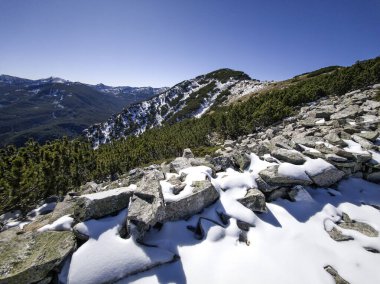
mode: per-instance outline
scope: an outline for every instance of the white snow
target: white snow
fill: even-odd
[[[315,122],[317,126],[318,125],[323,125],[325,123],[325,119],[323,118]]]
[[[280,283],[288,284],[299,283],[334,283],[333,278],[323,269],[327,265],[334,267],[342,277],[351,283],[364,283],[375,284],[380,283],[380,254],[368,252],[364,247],[369,247],[380,250],[380,237],[368,237],[352,230],[347,230],[337,227],[346,235],[352,236],[354,240],[343,242],[337,242],[330,238],[326,230],[331,230],[342,217],[343,212],[348,214],[351,219],[367,223],[380,232],[380,211],[370,205],[380,206],[380,186],[360,179],[352,178],[340,181],[336,189],[312,188],[299,186],[294,203],[282,198],[267,204],[268,213],[256,214],[236,201],[243,196],[248,188],[255,186],[254,179],[260,171],[273,164],[261,160],[255,155],[251,155],[251,166],[243,174],[230,169],[211,180],[220,194],[220,200],[187,220],[165,223],[161,229],[152,229],[147,233],[144,242],[150,246],[139,245],[132,239],[121,239],[117,231],[125,222],[127,210],[121,211],[117,216],[87,221],[77,225],[78,230],[91,238],[74,253],[70,263],[66,263],[60,278],[62,282],[75,283],[96,283],[111,282],[133,272],[140,271],[142,268],[171,260],[174,255],[178,255],[181,259],[123,279],[117,283]],[[333,165],[318,159],[308,159],[304,165],[292,166],[286,163],[280,164],[281,171],[288,175],[305,178],[305,172],[316,174]],[[188,185],[195,179],[210,178],[210,169],[206,167],[191,167],[182,171],[188,174],[185,181]],[[241,232],[237,225],[237,219],[246,222],[252,226],[247,233],[248,244],[237,241]],[[199,224],[204,232],[204,238],[200,241],[188,227],[193,227]],[[224,226],[218,215],[222,213],[231,217],[228,223]]]
[[[309,175],[314,176],[319,174],[328,169],[333,168],[335,167],[321,158],[316,159],[312,159],[308,158],[306,162],[302,165],[305,170]]]
[[[179,253],[181,260],[122,280],[117,283],[283,283],[287,284],[302,283],[334,283],[333,278],[322,268],[327,265],[334,267],[342,277],[351,283],[364,283],[375,284],[380,282],[380,273],[378,266],[380,255],[366,251],[364,247],[380,248],[380,237],[373,238],[367,237],[355,231],[340,229],[344,234],[352,236],[355,240],[344,242],[336,242],[330,238],[326,231],[332,229],[341,218],[342,212],[347,213],[353,219],[368,223],[376,229],[380,230],[380,212],[369,205],[360,205],[360,201],[376,204],[380,204],[380,186],[357,179],[351,179],[340,182],[339,189],[341,196],[331,197],[325,189],[306,189],[297,195],[301,197],[295,202],[281,200],[268,204],[270,212],[257,215],[254,225],[247,234],[250,246],[237,242],[239,230],[233,217],[226,227],[218,225],[219,220],[213,215],[212,208],[188,221],[166,223],[161,230],[149,233],[147,242]],[[186,229],[187,225],[200,217],[209,218],[216,221],[216,223],[201,219],[202,226],[206,235],[202,241],[195,241],[191,232]],[[214,205],[215,211],[218,205]]]
[[[104,218],[99,220],[88,220],[81,225],[85,227],[90,237],[90,239],[77,250],[73,255],[67,273],[67,267],[61,275],[61,281],[69,283],[79,283],[83,284],[98,283],[109,283],[122,277],[130,273],[139,272],[145,268],[173,260],[174,254],[166,249],[142,246],[138,244],[132,239],[122,239],[119,235],[118,231],[120,226],[124,225],[127,210],[122,210],[117,216]],[[66,273],[68,279],[62,279]]]
[[[46,225],[42,227],[37,230],[38,232],[51,231],[70,231],[71,229],[72,224],[74,221],[74,219],[69,215],[65,215],[55,221],[51,224]]]
[[[300,180],[311,181],[305,171],[305,166],[303,165],[295,165],[288,163],[281,163],[278,169],[278,174],[284,176],[294,178]]]

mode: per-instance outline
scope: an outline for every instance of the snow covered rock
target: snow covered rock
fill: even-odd
[[[184,219],[189,217],[201,211],[206,207],[210,205],[214,202],[219,198],[219,194],[210,181],[206,180],[201,181],[196,181],[192,183],[193,189],[193,193],[183,198],[176,201],[171,202],[167,202],[165,208],[165,221],[172,221]]]
[[[77,224],[76,228],[80,234],[87,236],[88,240],[73,254],[70,262],[66,268],[62,270],[59,278],[62,283],[113,283],[121,278],[130,276],[150,269],[157,266],[177,260],[178,256],[169,250],[157,247],[144,246],[136,242],[134,238],[124,239],[119,235],[120,228],[124,226],[125,218],[128,210],[122,210],[115,216],[107,217],[97,220],[93,219]]]
[[[255,212],[266,212],[266,208],[265,197],[263,193],[257,189],[255,188],[250,188],[252,189],[248,189],[246,195],[242,198],[238,199],[238,200],[241,204]]]
[[[308,160],[305,165],[306,173],[315,184],[319,186],[326,187],[331,185],[337,182],[342,179],[345,175],[343,171],[339,170],[335,167],[329,163],[321,159],[314,160]]]
[[[290,150],[278,148],[271,152],[271,155],[280,160],[294,164],[299,165],[303,164],[306,160],[304,156],[300,153],[298,151],[292,150]]]
[[[65,259],[76,247],[75,236],[70,232],[50,232],[36,233],[28,232],[20,235],[17,230],[11,229],[0,234],[0,283],[34,283],[49,278],[49,273],[60,265]]]
[[[271,185],[285,186],[288,185],[309,185],[313,183],[309,178],[305,173],[305,172],[296,168],[289,170],[289,172],[285,171],[283,173],[279,172],[280,166],[276,165],[263,170],[259,172],[260,177],[266,182]],[[281,168],[283,168],[287,166],[292,168],[292,164],[288,164]]]
[[[77,198],[74,212],[74,216],[77,221],[82,221],[94,218],[100,218],[105,216],[111,214],[115,213],[129,206],[129,201],[133,193],[133,189],[130,187],[123,187],[121,188],[99,192],[91,194],[83,195]]]

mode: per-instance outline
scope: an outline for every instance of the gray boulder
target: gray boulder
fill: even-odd
[[[337,120],[340,119],[354,118],[359,115],[360,109],[357,105],[351,105],[331,115],[331,119]]]
[[[46,279],[50,277],[49,273],[56,269],[75,248],[76,244],[75,238],[72,232],[54,232],[54,231],[39,233],[33,233],[31,232],[20,234],[17,230],[11,229],[0,234],[0,283],[6,283],[10,284],[15,283],[35,283]]]
[[[230,157],[224,156],[220,156],[218,157],[214,157],[211,161],[211,162],[214,167],[216,172],[223,171],[224,171],[228,168],[234,168],[235,166],[235,164],[232,158]]]
[[[294,164],[299,165],[303,164],[306,160],[304,156],[300,153],[298,151],[292,150],[290,150],[278,148],[271,152],[272,156],[280,160]]]
[[[267,182],[265,182],[259,175],[255,180],[257,187],[261,192],[266,193],[273,191],[273,190],[278,188],[278,186],[269,185]]]
[[[324,139],[328,141],[330,143],[334,145],[343,146],[344,146],[347,144],[338,136],[339,135],[333,132],[328,133],[330,134],[325,135]]]
[[[332,165],[330,165],[332,166],[325,169],[321,172],[316,174],[306,171],[306,172],[312,181],[317,185],[322,187],[326,187],[336,183],[337,182],[342,179],[345,175],[344,171],[339,170]]]
[[[191,164],[190,159],[182,157],[178,157],[175,159],[169,164],[170,170],[171,173],[175,173],[179,174],[180,171],[186,168],[191,167]]]
[[[266,208],[265,197],[263,193],[257,189],[255,188],[250,188],[252,189],[248,189],[246,195],[242,198],[237,200],[241,203],[241,204],[253,211],[256,212],[267,212]]]
[[[244,152],[235,151],[234,153],[233,151],[232,157],[234,164],[242,171],[246,170],[249,166],[251,162],[251,160],[250,155]]]
[[[300,178],[282,175],[278,173],[278,169],[279,167],[280,166],[276,165],[263,170],[259,173],[260,177],[267,183],[271,185],[285,186],[290,185],[308,185],[313,184],[311,180],[307,178]]]
[[[295,146],[299,144],[309,147],[315,148],[314,147],[316,146],[316,142],[320,141],[321,139],[317,137],[311,136],[294,136],[292,140],[293,145]]]
[[[157,171],[153,171],[146,174],[140,182],[138,183],[129,207],[127,221],[127,231],[136,239],[141,241],[144,236],[146,231],[155,224],[164,220],[165,213],[163,197],[159,181],[165,178],[162,173]]]
[[[81,222],[90,219],[95,218],[100,218],[117,212],[129,206],[129,200],[132,196],[133,192],[130,188],[122,187],[124,188],[119,188],[81,196],[77,198],[74,210],[74,217],[76,221]]]
[[[193,189],[193,193],[177,201],[171,202],[166,203],[165,210],[165,221],[172,221],[184,219],[189,217],[201,211],[206,207],[213,203],[219,198],[219,194],[209,180],[205,180],[203,181],[197,181],[192,183]]]
[[[373,149],[374,148],[374,144],[369,141],[368,140],[361,137],[355,134],[351,136],[352,140],[353,140],[358,143],[360,144],[360,146],[367,150]]]
[[[367,132],[362,132],[355,134],[360,137],[368,140],[372,142],[374,142],[379,136],[379,132],[377,131],[365,131]]]
[[[192,153],[191,149],[187,148],[185,149],[184,149],[182,157],[185,158],[194,158],[194,154]]]

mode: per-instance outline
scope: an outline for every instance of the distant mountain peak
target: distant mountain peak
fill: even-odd
[[[244,72],[223,68],[197,77],[193,79],[183,81],[169,89],[164,89],[156,96],[146,101],[130,105],[121,112],[110,117],[106,122],[95,124],[85,130],[85,134],[92,143],[94,147],[118,139],[132,135],[138,135],[151,128],[163,125],[178,122],[187,118],[200,117],[214,107],[224,104],[233,97],[236,98],[257,91],[266,84],[257,80],[253,80]]]

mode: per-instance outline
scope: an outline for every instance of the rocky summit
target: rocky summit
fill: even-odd
[[[299,109],[299,113],[276,124],[235,140],[225,140],[214,154],[196,158],[191,149],[185,149],[182,156],[168,162],[143,168],[137,168],[116,180],[102,183],[89,182],[77,192],[71,192],[62,200],[56,199],[37,208],[26,218],[16,212],[10,212],[1,216],[2,228],[0,235],[0,283],[112,283],[120,280],[125,284],[145,277],[150,282],[198,283],[203,280],[218,282],[221,271],[217,265],[207,267],[209,276],[202,276],[206,264],[202,258],[203,253],[213,253],[218,263],[234,257],[238,263],[231,263],[223,281],[230,283],[235,267],[253,269],[261,278],[280,282],[281,273],[272,278],[265,274],[267,270],[254,267],[272,267],[275,262],[278,269],[293,274],[296,283],[307,283],[311,281],[323,283],[364,283],[371,277],[369,284],[380,281],[377,267],[380,248],[380,139],[380,104],[375,99],[380,86],[375,85],[363,90],[353,91],[339,97],[322,98]],[[288,257],[298,261],[298,265],[287,265]],[[266,257],[277,250],[276,257]],[[169,277],[166,268],[173,272]]]

